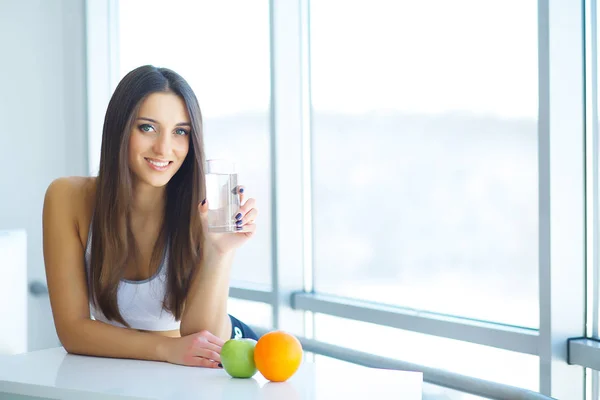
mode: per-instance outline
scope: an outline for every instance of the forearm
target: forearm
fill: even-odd
[[[137,359],[159,361],[166,361],[165,346],[171,338],[146,332],[112,326],[103,322],[89,319],[73,322],[68,332],[61,335],[62,344],[69,353],[105,357]]]
[[[231,323],[227,311],[227,305],[229,294],[229,285],[230,273],[234,255],[234,251],[222,254],[214,252],[206,252],[191,283],[181,321],[180,332],[182,336],[206,330],[226,341],[231,335]]]

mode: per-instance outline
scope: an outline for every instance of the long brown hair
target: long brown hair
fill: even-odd
[[[152,260],[168,246],[169,258],[167,277],[167,287],[163,307],[174,315],[177,320],[181,318],[190,280],[200,257],[201,230],[197,206],[205,196],[204,163],[205,158],[202,134],[202,116],[196,96],[190,86],[180,75],[169,69],[145,65],[137,68],[127,74],[119,83],[108,105],[104,121],[99,169],[97,180],[93,219],[89,284],[92,300],[107,318],[129,326],[120,313],[117,302],[117,293],[120,282],[124,275],[126,263],[137,251],[129,223],[133,196],[132,179],[128,161],[128,150],[130,134],[142,101],[154,92],[172,92],[183,99],[190,117],[191,129],[189,151],[181,167],[167,184],[163,225]]]

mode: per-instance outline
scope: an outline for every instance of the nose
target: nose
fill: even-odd
[[[172,150],[171,135],[160,133],[156,138],[153,145],[153,149],[154,153],[158,156],[169,156]]]

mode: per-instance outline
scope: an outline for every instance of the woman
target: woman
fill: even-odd
[[[69,353],[109,357],[164,361],[176,364],[220,368],[220,348],[226,340],[235,336],[257,338],[250,328],[227,313],[228,286],[234,251],[254,235],[257,212],[254,199],[243,200],[243,186],[237,189],[242,205],[236,218],[240,232],[225,234],[209,233],[206,226],[207,205],[205,200],[204,165],[201,112],[193,91],[182,77],[169,69],[141,66],[126,75],[115,90],[108,106],[104,123],[99,173],[97,177],[67,177],[54,180],[47,189],[43,212],[43,234],[45,266],[54,321],[59,339]]]

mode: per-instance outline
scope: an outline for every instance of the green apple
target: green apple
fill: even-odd
[[[240,339],[231,339],[225,342],[221,349],[221,363],[228,374],[235,378],[249,378],[255,375],[257,371],[254,361],[254,349],[257,342],[256,340],[247,338],[242,338]]]

